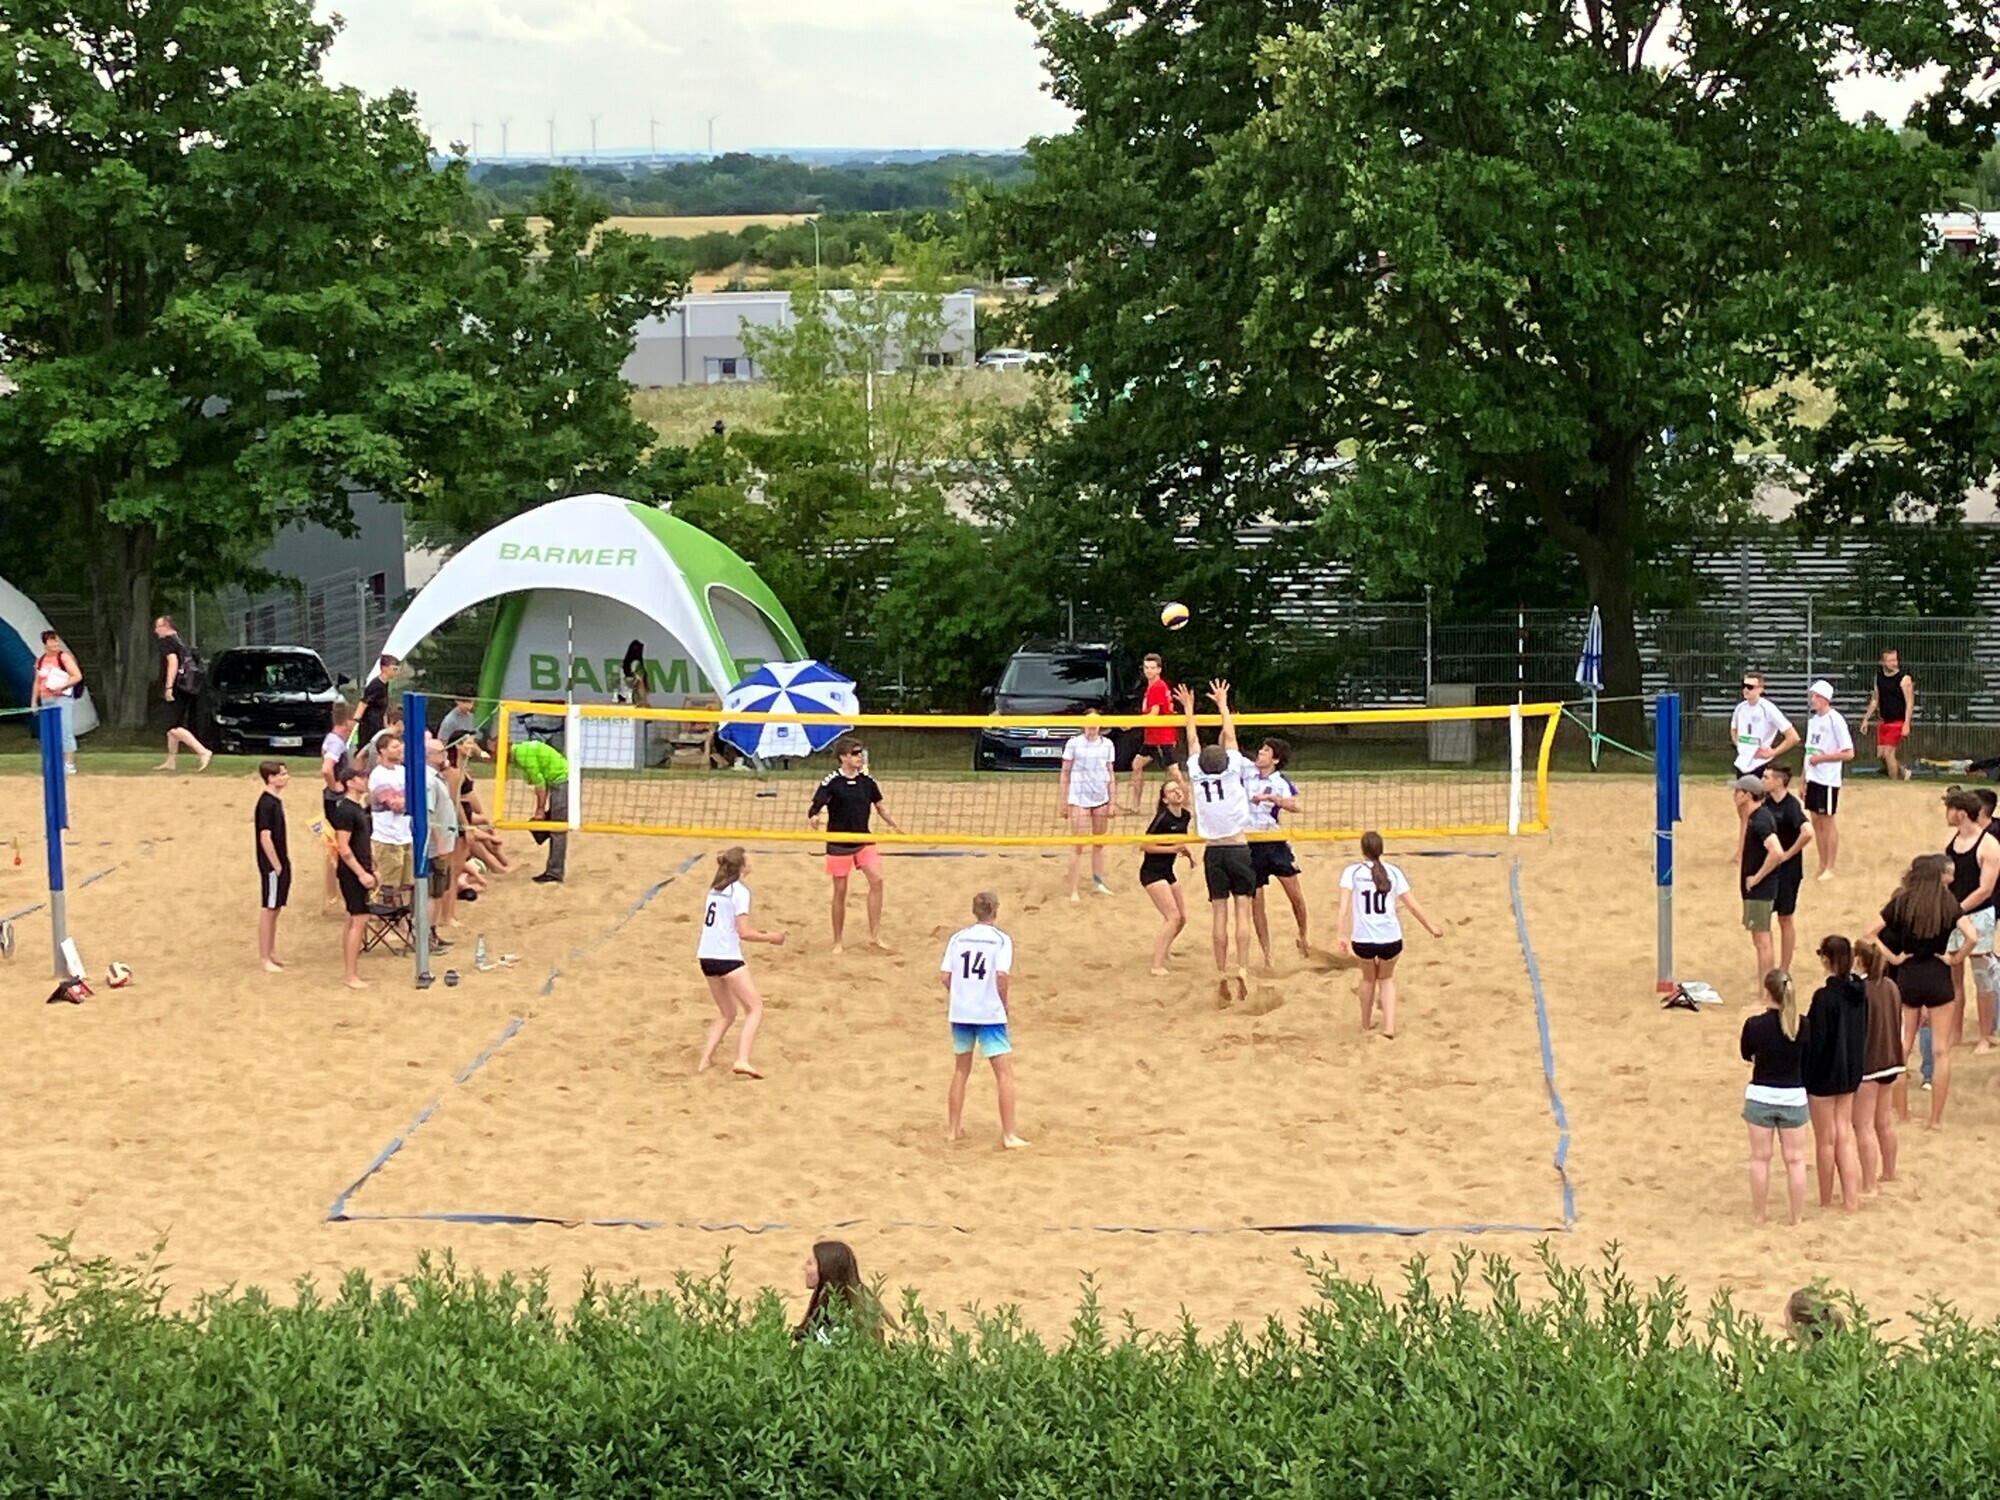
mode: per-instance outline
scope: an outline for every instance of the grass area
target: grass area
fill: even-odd
[[[643,216],[611,216],[602,227],[633,234],[655,237],[690,238],[712,232],[736,233],[752,225],[764,225],[774,228],[788,227],[816,216],[811,214],[760,213],[735,215]],[[532,215],[527,221],[530,229],[538,233],[546,229],[548,220]],[[499,220],[490,221],[497,227]]]
[[[776,390],[764,381],[635,390],[632,397],[634,414],[653,427],[663,441],[679,445],[691,444],[709,435],[716,420],[730,429],[770,430],[775,425],[783,401]],[[1042,375],[1029,371],[964,370],[950,373],[938,385],[945,398],[965,405],[995,408],[1022,405],[1032,396]]]

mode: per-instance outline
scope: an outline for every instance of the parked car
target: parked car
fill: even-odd
[[[1114,648],[1102,644],[1056,644],[1026,647],[1013,654],[990,696],[993,714],[1048,716],[1047,726],[978,730],[972,759],[975,770],[1059,769],[1065,742],[1080,730],[1082,713],[1093,708],[1102,713],[1134,711],[1137,692],[1132,673]],[[1119,764],[1130,758],[1126,732],[1113,732],[1119,741]]]
[[[997,371],[1025,369],[1030,366],[1049,363],[1051,357],[1044,352],[1013,348],[998,348],[987,351],[978,361],[978,368]]]
[[[320,743],[331,728],[333,707],[341,693],[317,651],[299,646],[254,646],[224,650],[211,662],[205,694],[207,722],[216,748],[228,753],[259,750],[275,752],[310,750],[316,757]]]

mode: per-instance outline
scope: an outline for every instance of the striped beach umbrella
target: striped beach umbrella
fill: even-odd
[[[1600,610],[1594,604],[1591,609],[1583,646],[1573,678],[1577,684],[1586,688],[1594,695],[1601,692],[1603,687],[1603,632]]]
[[[827,714],[852,715],[860,713],[854,682],[816,660],[765,663],[728,690],[723,699],[724,713]],[[843,724],[735,723],[724,721],[719,732],[720,738],[745,755],[761,760],[805,756],[825,748],[851,727]]]

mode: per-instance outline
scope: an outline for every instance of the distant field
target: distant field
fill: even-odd
[[[776,390],[765,382],[683,386],[633,391],[632,402],[635,414],[654,428],[664,442],[677,445],[693,444],[709,434],[718,419],[730,429],[768,429],[775,425],[781,401]],[[952,377],[946,387],[954,397],[969,404],[1018,405],[1029,398],[1039,377],[1032,372],[967,370]]]
[[[640,216],[613,216],[605,221],[605,227],[635,234],[662,237],[690,238],[712,232],[735,233],[752,224],[763,224],[774,228],[790,226],[814,216],[807,214],[748,214],[744,215]],[[538,231],[545,227],[547,221],[536,216],[528,219],[529,226]]]

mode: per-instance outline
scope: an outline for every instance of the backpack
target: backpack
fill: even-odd
[[[192,695],[200,694],[205,684],[206,668],[200,653],[193,647],[183,643],[179,656],[174,686],[177,693]]]

